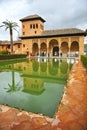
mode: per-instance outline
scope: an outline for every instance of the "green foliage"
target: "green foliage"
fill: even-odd
[[[2,50],[4,51],[0,51],[0,55],[8,54],[10,53],[6,50]]]
[[[5,55],[0,55],[0,60],[4,60],[15,59],[26,58],[28,56],[25,54],[11,54],[13,55],[3,54]]]
[[[84,44],[84,49],[87,50],[87,44]]]
[[[9,60],[5,60],[1,62],[0,63],[0,67],[3,66],[4,67],[6,65],[11,65],[12,64],[19,63],[27,61],[27,59],[25,58],[23,59],[17,59]]]
[[[15,22],[11,22],[13,21],[5,20],[7,21],[3,21],[1,26],[0,27],[4,27],[6,32],[6,30],[9,30],[10,37],[11,49],[11,54],[13,54],[13,30],[14,30],[18,31],[16,29],[18,26],[19,25]]]
[[[87,55],[82,55],[81,58],[81,60],[86,68],[87,70]]]

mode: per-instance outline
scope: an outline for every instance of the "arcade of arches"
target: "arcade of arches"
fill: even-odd
[[[37,43],[39,42],[32,43],[32,49],[31,54],[34,56],[46,56],[50,57],[52,56],[67,57],[74,57],[75,55],[75,57],[79,55],[81,53],[80,50],[81,50],[80,47],[79,41],[74,40],[71,42],[65,41],[59,42],[59,41],[55,39],[52,39],[47,42],[46,41],[44,42],[43,42],[39,43],[41,42]]]
[[[86,32],[83,30],[76,28],[65,28],[49,30],[45,30],[44,28],[44,24],[45,20],[41,17],[38,15],[32,15],[25,17],[19,20],[22,22],[22,36],[20,37],[22,41],[22,53],[25,54],[27,53],[28,56],[42,56],[51,57],[55,56],[60,57],[74,57],[82,55],[84,52],[84,37],[86,36]],[[31,26],[34,25],[33,27]]]

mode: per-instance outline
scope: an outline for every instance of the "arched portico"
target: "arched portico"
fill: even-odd
[[[21,53],[26,53],[26,51],[30,54],[37,55],[38,52],[38,56],[45,56],[43,53],[44,52],[46,52],[46,55],[48,58],[49,57],[53,56],[58,55],[58,57],[70,57],[75,51],[75,55],[78,51],[79,52],[79,56],[83,54],[84,54],[84,38],[86,35],[86,31],[76,28],[64,28],[60,29],[46,30],[44,28],[44,24],[45,20],[39,16],[37,15],[32,15],[30,16],[25,18],[25,17],[20,20],[22,23],[22,36],[20,36],[21,40],[21,49],[20,48],[19,53],[20,53],[20,50],[23,51]],[[76,45],[76,50],[75,50],[74,46],[75,47]],[[4,49],[3,47],[2,51]],[[19,40],[18,43],[19,45]],[[33,44],[34,43],[36,44]],[[19,46],[18,47],[19,49]]]
[[[77,41],[73,41],[71,44],[70,50],[71,56],[78,56],[79,50],[79,43]]]
[[[61,52],[62,56],[67,56],[68,54],[69,49],[68,44],[67,42],[62,42],[61,45]]]
[[[58,46],[54,46],[53,49],[53,56],[59,56],[59,47]]]
[[[52,39],[49,43],[49,53],[52,57],[53,56],[57,55],[58,57],[59,52],[58,41],[56,39]]]
[[[46,56],[47,51],[47,47],[46,43],[43,42],[42,44],[41,42],[40,49],[41,56]]]
[[[32,55],[34,56],[38,55],[38,43],[33,43],[32,48]]]

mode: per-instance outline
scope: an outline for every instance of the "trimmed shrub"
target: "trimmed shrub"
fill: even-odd
[[[4,60],[15,59],[26,58],[28,56],[25,54],[14,54],[10,55],[4,54],[5,55],[0,55],[0,60]]]
[[[82,55],[81,58],[81,60],[86,68],[87,70],[87,55]]]
[[[0,55],[8,54],[10,53],[6,50],[2,50],[4,51],[0,51]]]

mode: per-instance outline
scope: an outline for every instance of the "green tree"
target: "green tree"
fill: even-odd
[[[85,31],[87,37],[87,28]]]
[[[6,20],[7,21],[3,21],[1,26],[0,27],[5,27],[5,31],[8,30],[9,30],[10,38],[11,50],[11,54],[13,54],[13,30],[17,30],[16,31],[18,30],[16,29],[18,26],[19,25],[15,22],[10,21]]]

